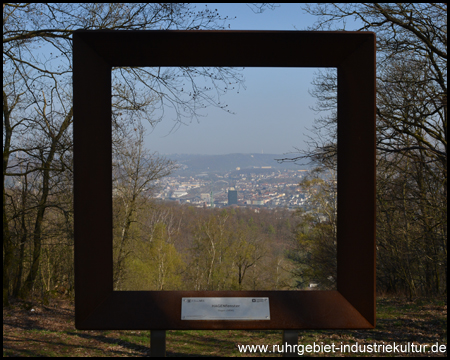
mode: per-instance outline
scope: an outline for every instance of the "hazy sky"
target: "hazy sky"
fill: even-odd
[[[315,101],[308,93],[315,69],[299,68],[245,68],[244,72],[246,89],[237,93],[228,93],[221,98],[236,115],[231,115],[219,109],[209,108],[202,113],[206,116],[194,121],[187,126],[182,126],[176,131],[168,134],[173,125],[171,118],[165,118],[147,138],[147,147],[162,154],[178,153],[195,154],[260,153],[282,154],[294,151],[295,147],[304,148],[305,135],[317,116],[309,107],[314,105]],[[231,24],[230,30],[303,30],[315,21],[315,17],[303,13],[300,4],[282,4],[273,11],[269,9],[260,14],[256,14],[245,4],[233,3],[231,4],[208,4],[210,8],[217,9],[222,16],[237,17]],[[196,4],[199,9],[203,4]]]

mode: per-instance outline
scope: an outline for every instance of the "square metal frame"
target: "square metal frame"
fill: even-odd
[[[75,316],[77,329],[136,329],[159,330],[182,329],[356,329],[375,327],[375,72],[375,34],[370,32],[245,31],[99,31],[78,30],[73,33],[74,177],[75,263]],[[335,67],[338,73],[338,125],[337,130],[338,152],[337,291],[131,291],[113,292],[111,114],[111,70],[112,66],[133,67],[155,66]],[[270,297],[271,321],[181,321],[181,297]]]

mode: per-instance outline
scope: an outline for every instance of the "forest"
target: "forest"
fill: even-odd
[[[319,175],[325,171],[335,174],[336,168],[336,73],[325,69],[317,73],[311,92],[316,99],[318,115],[307,151],[300,158],[313,160],[317,168],[299,185],[311,195],[308,209],[296,211],[237,208],[207,209],[156,202],[151,195],[157,180],[173,172],[177,164],[144,147],[144,121],[154,125],[162,120],[165,108],[170,105],[176,111],[179,122],[197,117],[199,109],[216,106],[228,111],[221,98],[243,83],[241,68],[172,68],[162,72],[156,68],[113,68],[112,86],[113,232],[115,290],[221,290],[306,289],[312,282],[322,290],[336,288],[336,183],[333,178],[325,180]],[[74,266],[72,134],[73,119],[71,34],[77,29],[139,30],[144,29],[225,29],[228,20],[209,8],[197,10],[190,4],[29,3],[3,5],[3,305],[13,298],[74,296]],[[377,292],[381,294],[403,294],[408,297],[444,295],[447,291],[447,4],[402,4],[306,4],[304,10],[318,18],[314,30],[343,30],[347,19],[357,17],[363,31],[375,31],[377,39]],[[210,87],[200,88],[197,84],[199,78],[210,82]]]
[[[115,290],[275,290],[288,289],[295,286],[291,272],[291,265],[285,255],[293,245],[291,232],[293,224],[290,211],[271,211],[262,209],[256,213],[253,209],[241,208],[205,209],[174,204],[157,204],[153,203],[146,206],[150,211],[143,211],[136,215],[141,218],[130,231],[129,243],[124,245],[125,249],[121,248],[122,243],[115,236]],[[119,261],[119,254],[129,254],[126,259]]]
[[[336,289],[336,248],[335,201],[336,190],[330,192],[329,182],[320,178],[316,171],[301,182],[302,190],[310,194],[309,208],[293,211],[286,208],[231,206],[220,208],[195,207],[189,204],[181,205],[174,201],[157,201],[143,194],[133,202],[122,192],[117,191],[113,199],[114,209],[114,286],[116,290],[324,290]]]

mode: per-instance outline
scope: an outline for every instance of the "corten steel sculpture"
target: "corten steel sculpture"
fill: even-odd
[[[375,326],[375,34],[368,32],[239,31],[80,31],[73,34],[74,167],[75,273],[75,312],[77,329],[143,329],[158,330],[181,329],[318,329],[371,328]],[[111,70],[113,66],[134,67],[155,66],[336,67],[338,76],[338,117],[337,138],[338,150],[337,291],[133,291],[113,292],[111,110]],[[271,318],[267,321],[209,320],[181,320],[181,297],[269,297]]]

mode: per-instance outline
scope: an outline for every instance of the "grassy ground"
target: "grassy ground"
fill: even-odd
[[[150,356],[149,331],[79,331],[74,328],[74,306],[69,300],[55,300],[47,306],[15,301],[9,308],[3,308],[3,356]],[[427,345],[427,353],[401,353],[397,352],[359,353],[304,353],[309,356],[447,356],[447,352],[428,352],[437,346],[447,346],[447,300],[417,299],[413,301],[408,301],[401,298],[379,298],[377,302],[377,329],[352,331],[345,330],[299,331],[299,344],[307,346],[315,343],[321,345],[371,345],[375,343],[389,345],[400,344],[404,346],[408,343],[418,345]],[[241,353],[237,348],[241,345],[270,345],[269,350],[276,344],[281,345],[282,331],[224,331],[168,331],[166,344],[167,356],[227,356],[231,357],[244,356],[281,356],[277,353]]]

